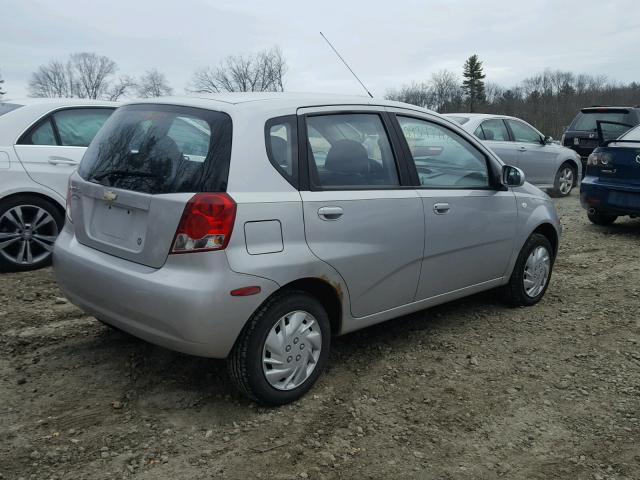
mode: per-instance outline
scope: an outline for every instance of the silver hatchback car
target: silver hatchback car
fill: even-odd
[[[90,145],[77,172],[69,180],[67,220],[54,248],[54,269],[60,285],[70,300],[101,321],[166,348],[206,357],[227,358],[231,377],[245,394],[261,403],[275,405],[293,401],[312,387],[328,361],[331,337],[491,288],[502,287],[506,300],[515,305],[533,305],[543,297],[549,281],[562,229],[549,196],[524,181],[524,175],[518,168],[506,166],[475,137],[439,114],[405,104],[358,97],[275,94],[230,94],[207,98],[171,98],[133,103],[117,109]]]

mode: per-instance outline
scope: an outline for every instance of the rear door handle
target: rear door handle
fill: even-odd
[[[520,147],[519,146],[518,151],[523,152],[527,151],[527,148],[525,147]]]
[[[64,157],[56,156],[49,156],[48,158],[48,162],[53,165],[63,164],[64,165],[76,165],[80,162]]]
[[[340,207],[321,207],[318,211],[318,216],[322,219],[326,221],[338,220],[343,214],[343,209]]]
[[[450,204],[446,203],[437,203],[433,205],[434,214],[435,213],[441,215],[448,213],[450,209]]]

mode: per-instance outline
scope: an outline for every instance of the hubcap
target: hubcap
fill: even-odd
[[[57,225],[51,214],[42,208],[31,205],[20,205],[7,210],[0,218],[0,255],[8,261],[17,265],[30,265],[43,261],[49,257],[53,249],[53,245],[59,233]]]
[[[309,313],[304,311],[293,311],[283,316],[276,322],[267,335],[263,349],[262,362],[263,372],[268,383],[273,387],[279,390],[291,390],[303,384],[315,369],[320,355],[322,344],[322,335],[316,319]]]
[[[550,255],[547,249],[543,246],[539,246],[531,252],[526,262],[523,281],[526,294],[532,298],[537,297],[544,289],[548,281],[551,265]]]
[[[574,181],[574,177],[573,170],[567,167],[563,169],[560,173],[559,182],[559,189],[562,194],[566,195],[572,190]]]

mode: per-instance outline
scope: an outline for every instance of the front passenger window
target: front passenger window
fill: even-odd
[[[399,186],[399,181],[395,158],[381,118],[378,114],[332,114],[307,117],[308,154],[311,180],[314,185],[321,187],[381,188]]]
[[[428,121],[407,117],[398,116],[397,118],[412,155],[421,184],[425,187],[459,189],[485,188],[489,186],[489,178],[486,157],[470,143],[458,134],[437,124]]]
[[[533,143],[537,144],[541,143],[541,136],[537,132],[527,125],[521,122],[513,120],[507,120],[511,129],[513,133],[514,139],[516,142]]]

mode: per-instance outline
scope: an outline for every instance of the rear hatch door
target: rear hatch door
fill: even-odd
[[[602,123],[601,126],[604,140],[609,140],[617,138],[638,123],[637,115],[632,109],[621,107],[589,107],[581,110],[572,122],[564,136],[564,145],[575,150],[579,154],[583,157],[587,157],[599,144],[598,131],[598,122],[616,122],[614,123]]]
[[[224,113],[190,107],[152,104],[140,104],[122,107],[113,114],[88,148],[77,174],[71,178],[71,214],[77,239],[80,243],[115,256],[156,268],[164,264],[171,248],[185,205],[196,192],[222,192],[226,190],[231,146],[231,118]]]

